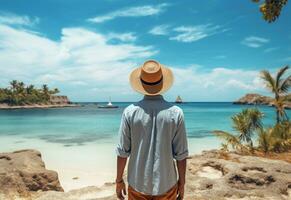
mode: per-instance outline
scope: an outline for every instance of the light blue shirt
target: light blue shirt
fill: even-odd
[[[177,183],[177,175],[174,160],[184,160],[188,155],[188,151],[187,138],[185,128],[183,111],[178,107],[164,100],[160,94],[159,96],[145,96],[143,100],[128,106],[123,112],[121,122],[119,133],[120,140],[116,150],[118,156],[123,157],[129,157],[128,170],[127,174],[128,178],[128,184],[137,191],[145,194],[154,195],[158,195],[166,193],[169,190]]]

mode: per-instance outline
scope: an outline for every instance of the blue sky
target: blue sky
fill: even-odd
[[[0,11],[0,87],[6,87],[11,79],[21,80],[27,83],[38,85],[45,83],[52,87],[58,87],[62,94],[68,95],[73,101],[106,101],[110,95],[114,101],[137,101],[141,96],[133,91],[129,85],[128,76],[131,70],[140,65],[147,59],[155,59],[168,66],[174,71],[175,83],[171,90],[165,95],[168,100],[174,100],[177,95],[181,95],[186,101],[233,101],[248,92],[259,92],[267,95],[258,76],[259,70],[266,69],[275,72],[279,67],[291,63],[291,8],[290,3],[284,8],[280,17],[275,23],[270,24],[264,21],[259,10],[259,5],[249,1],[217,0],[193,1],[189,0],[179,1],[157,1],[79,0],[42,0],[1,0]]]

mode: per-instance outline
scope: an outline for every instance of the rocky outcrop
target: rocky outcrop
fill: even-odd
[[[260,157],[248,156],[244,156],[233,153],[226,153],[216,150],[211,151],[206,151],[199,155],[194,155],[188,159],[188,165],[186,177],[185,200],[266,200],[287,200],[291,199],[291,164],[284,161],[268,159]],[[50,181],[45,181],[41,184],[36,183],[34,179],[29,176],[27,181],[23,181],[20,173],[13,172],[14,180],[17,180],[19,184],[13,181],[14,184],[10,184],[6,186],[1,182],[0,191],[10,190],[17,191],[21,188],[27,191],[32,191],[30,199],[41,200],[116,200],[114,183],[108,183],[101,187],[92,186],[64,192],[58,192],[62,190],[55,176],[51,179],[55,180],[53,189],[47,185]],[[24,159],[20,162],[22,166],[29,165],[23,168],[27,168],[35,169],[39,164],[31,165],[28,159]],[[7,162],[16,159],[10,155],[8,159],[6,154],[1,154],[2,158]],[[34,189],[28,189],[31,187],[23,185],[33,185],[30,183],[35,183]],[[39,157],[39,152],[33,151],[34,156]],[[57,191],[45,191],[49,189]],[[1,170],[3,165],[0,165]],[[42,184],[45,187],[40,187]],[[38,192],[33,191],[38,190]]]
[[[243,156],[232,153],[227,154],[217,151],[208,151],[190,158],[188,162],[187,178],[186,199],[198,199],[202,200],[227,199],[269,199],[284,200],[291,199],[291,164],[284,161],[274,160],[259,157],[249,156]]]
[[[63,190],[58,179],[58,175],[55,171],[47,170],[39,152],[35,150],[22,150],[9,153],[0,153],[0,200],[3,196],[7,199],[13,199],[14,196],[29,197],[33,192],[42,191],[48,191],[52,190],[57,191],[63,191]]]
[[[67,96],[55,95],[51,95],[50,98],[50,103],[53,104],[71,104],[71,103],[68,97]]]
[[[239,104],[256,105],[263,105],[274,106],[273,98],[266,96],[261,95],[253,93],[249,93],[251,94],[247,94],[236,101],[232,102],[235,104]],[[285,103],[285,108],[290,109],[291,109],[291,101],[289,101]]]

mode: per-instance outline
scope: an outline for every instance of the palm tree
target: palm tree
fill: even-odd
[[[242,150],[247,148],[241,143],[245,142],[250,145],[250,148],[253,149],[252,134],[258,129],[262,128],[262,124],[261,120],[263,116],[263,112],[262,114],[257,108],[248,108],[250,109],[245,109],[241,112],[235,115],[231,118],[233,123],[233,129],[234,129],[236,133],[234,134],[227,132],[218,130],[214,131],[214,134],[223,139],[227,142],[225,143],[232,145],[233,149]]]
[[[60,92],[58,88],[54,88],[54,89],[49,91],[49,93],[53,95],[54,94],[56,94]]]
[[[261,128],[258,134],[258,150],[262,150],[266,153],[270,151],[276,152],[280,152],[289,151],[291,148],[291,122],[286,121],[277,124],[273,127],[272,127],[265,129]]]
[[[268,128],[268,129],[261,128],[260,130],[259,128],[258,135],[258,149],[263,151],[265,154],[271,150],[273,141],[272,140],[271,134],[272,130],[272,128]]]
[[[42,86],[42,91],[44,98],[45,101],[49,101],[50,95],[48,86],[45,84]]]
[[[12,88],[13,91],[15,91],[17,87],[18,83],[17,80],[14,80],[10,82],[10,84]]]
[[[287,94],[290,88],[291,84],[291,75],[288,76],[284,79],[283,77],[289,68],[289,66],[284,66],[286,67],[281,68],[274,77],[271,75],[269,71],[265,70],[261,71],[261,77],[264,81],[265,82],[265,86],[275,95],[274,105],[276,108],[276,120],[278,124],[281,120],[285,120],[281,117],[287,113],[284,111],[284,104],[282,100],[282,95]]]
[[[263,116],[263,115],[258,109],[254,108],[250,109],[245,109],[241,112],[237,114],[232,117],[233,124],[233,128],[239,133],[238,138],[239,136],[240,141],[247,142],[252,148],[253,144],[252,139],[251,139],[253,134],[255,130],[262,127],[262,123],[261,120]]]
[[[10,82],[10,87],[4,88],[0,88],[0,103],[6,103],[10,105],[20,105],[33,104],[37,104],[48,103],[50,99],[50,95],[58,93],[60,91],[56,88],[50,91],[47,85],[43,85],[41,89],[36,88],[32,85],[24,86],[26,85],[22,82],[15,80],[14,80]]]
[[[34,89],[34,85],[28,85],[30,86],[26,87],[26,93],[30,95],[33,93]]]

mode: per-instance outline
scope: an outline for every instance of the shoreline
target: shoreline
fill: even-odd
[[[66,147],[58,143],[50,143],[40,139],[20,137],[11,135],[9,136],[0,136],[0,152],[12,152],[21,149],[38,149],[42,154],[42,158],[46,165],[46,169],[57,171],[59,175],[60,182],[65,191],[86,187],[94,185],[100,187],[106,183],[114,181],[115,177],[116,163],[116,157],[115,150],[117,138],[101,139],[93,143],[89,143],[79,146],[72,146]],[[205,150],[218,149],[221,142],[214,137],[208,138],[189,138],[189,155],[196,155],[201,153]]]
[[[28,105],[16,106],[12,106],[0,104],[0,110],[6,110],[23,109],[40,109],[55,108],[72,107],[80,107],[80,105],[78,104],[55,104],[39,105],[40,104],[32,105]]]

